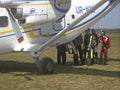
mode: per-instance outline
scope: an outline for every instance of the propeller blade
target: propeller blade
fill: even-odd
[[[24,39],[24,38],[21,31],[20,30],[19,26],[17,22],[9,9],[10,8],[6,8],[6,9],[8,12],[10,16],[10,18],[13,28],[14,31],[18,42],[20,43],[25,40]]]

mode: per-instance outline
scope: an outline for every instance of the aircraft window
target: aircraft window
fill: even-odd
[[[72,19],[75,19],[75,15],[72,15]]]
[[[7,27],[8,25],[8,17],[6,16],[0,16],[0,27]]]

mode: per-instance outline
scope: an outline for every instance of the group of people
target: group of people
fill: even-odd
[[[73,57],[74,61],[73,59],[75,65],[80,65],[78,64],[85,65],[93,65],[95,63],[102,64],[106,65],[107,63],[108,52],[108,48],[112,46],[111,45],[110,39],[107,35],[106,37],[106,32],[102,30],[100,31],[100,35],[97,34],[95,29],[92,29],[88,28],[85,32],[84,38],[82,35],[83,34],[81,34],[72,41],[73,51]],[[66,51],[68,50],[67,47],[68,44],[63,44],[58,46],[57,47],[57,63],[59,64],[63,64],[63,66],[66,62]],[[98,44],[101,43],[100,58],[98,58]]]

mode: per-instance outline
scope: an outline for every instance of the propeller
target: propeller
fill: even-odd
[[[22,43],[20,42],[24,41],[24,38],[21,31],[20,30],[19,25],[15,19],[13,15],[9,9],[10,8],[6,8],[7,12],[8,11],[10,18],[13,28],[14,31],[17,39],[18,43]]]

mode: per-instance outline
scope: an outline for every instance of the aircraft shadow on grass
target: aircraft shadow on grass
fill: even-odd
[[[84,68],[84,66],[81,67],[81,66],[78,68],[74,67],[73,62],[67,62],[67,64],[65,65],[57,65],[59,64],[55,63],[55,70],[53,74],[79,74],[86,75],[101,76],[112,77],[116,78],[120,78],[120,71],[110,71],[95,69],[87,67],[88,68]],[[20,76],[24,75],[22,76],[31,75],[40,75],[38,70],[35,64],[33,63],[27,63],[23,62],[11,61],[0,60],[0,73],[5,73],[20,72],[25,72],[25,74],[17,74],[14,76]],[[114,59],[115,62],[117,60],[118,62],[117,58],[116,60]],[[100,66],[103,67],[103,65]],[[111,58],[110,60],[112,60]]]
[[[115,61],[120,62],[120,58],[118,59],[108,58],[108,62],[113,61]]]

